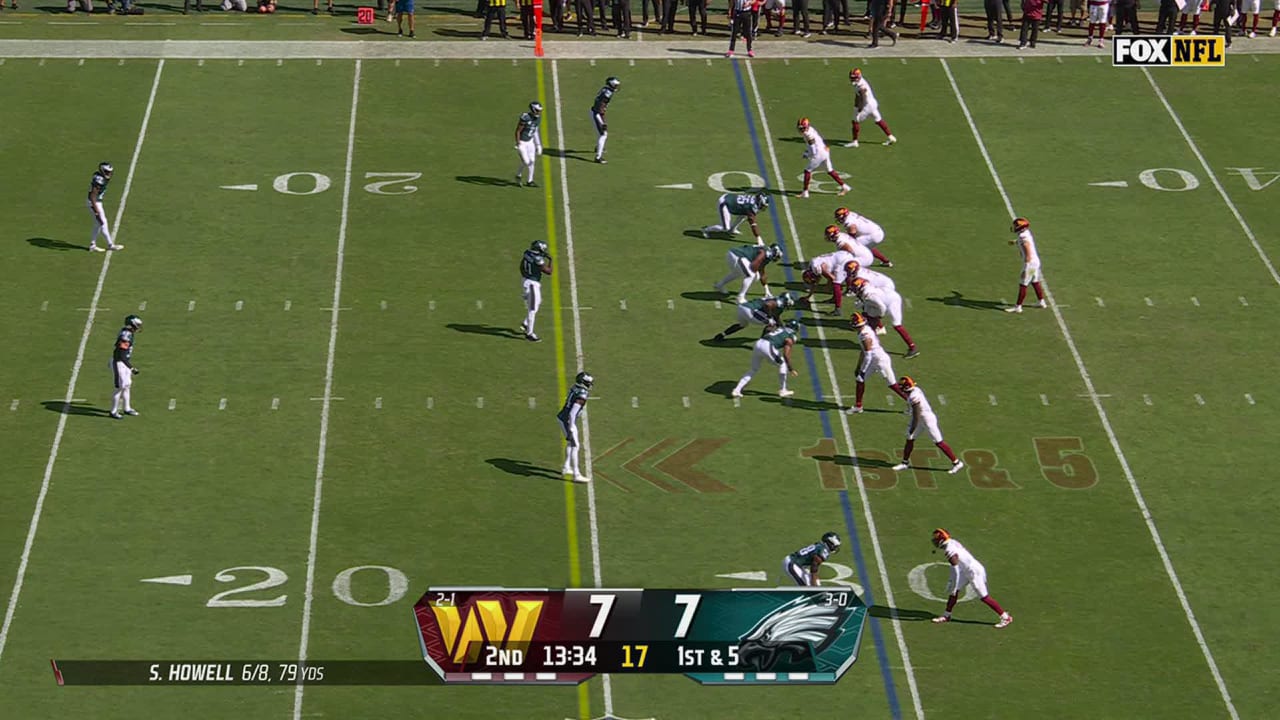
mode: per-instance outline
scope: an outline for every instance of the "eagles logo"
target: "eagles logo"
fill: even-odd
[[[739,665],[757,672],[768,671],[786,658],[792,663],[812,662],[814,658],[832,645],[843,634],[842,626],[852,613],[851,608],[830,604],[825,593],[812,593],[791,601],[763,618],[749,631],[739,638]]]

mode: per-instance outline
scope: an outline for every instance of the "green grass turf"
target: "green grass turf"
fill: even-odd
[[[293,688],[55,688],[47,658],[292,658],[299,654],[308,556],[339,235],[346,243],[307,655],[319,659],[416,659],[409,606],[429,584],[569,585],[594,579],[587,489],[563,487],[555,413],[563,375],[576,369],[565,228],[572,225],[584,364],[598,379],[590,410],[601,577],[605,586],[735,587],[718,574],[761,570],[778,582],[781,556],[829,529],[845,532],[839,489],[848,488],[897,701],[907,717],[915,712],[841,422],[813,393],[834,400],[816,325],[823,325],[841,392],[852,395],[856,357],[838,317],[810,316],[794,401],[779,405],[771,372],[761,372],[738,407],[723,396],[749,363],[749,333],[715,348],[701,344],[734,317],[710,292],[732,243],[689,232],[714,220],[713,173],[773,174],[771,148],[793,193],[802,164],[793,122],[806,114],[833,144],[846,138],[849,102],[843,72],[820,61],[755,62],[768,133],[747,81],[748,122],[731,65],[606,61],[546,65],[549,168],[560,307],[547,284],[536,346],[518,339],[517,255],[548,228],[544,190],[511,188],[513,119],[538,90],[531,62],[362,62],[348,205],[342,204],[354,62],[166,61],[119,235],[76,390],[85,410],[69,416],[0,670],[0,684],[13,717],[282,717],[294,710]],[[939,61],[865,63],[899,144],[886,150],[874,125],[859,150],[832,149],[855,194],[788,199],[805,256],[826,250],[819,233],[841,201],[882,222],[921,358],[894,362],[929,391],[948,439],[973,467],[957,476],[882,467],[899,451],[904,420],[872,380],[865,414],[848,422],[925,715],[967,717],[1210,717],[1226,713],[1061,330],[1047,310],[1011,317],[994,309],[1017,290],[1004,207]],[[1280,620],[1258,601],[1257,580],[1274,562],[1249,544],[1266,533],[1275,499],[1265,474],[1277,397],[1267,383],[1276,284],[1143,76],[1086,59],[949,62],[1016,211],[1031,216],[1054,294],[1242,717],[1273,715],[1275,651],[1262,641]],[[117,164],[107,210],[118,209],[156,62],[10,60],[3,67],[3,232],[2,339],[15,350],[0,380],[0,439],[7,461],[0,492],[0,587],[11,588],[102,257],[83,252],[90,228],[80,193],[98,159]],[[610,696],[618,716],[740,718],[890,716],[875,638],[865,633],[859,663],[833,688],[702,688],[683,678],[615,677]],[[1265,57],[1214,74],[1153,74],[1266,252],[1275,250],[1275,185],[1254,191],[1228,167],[1269,167],[1256,145],[1211,131],[1231,103],[1245,119],[1271,117],[1277,103],[1265,90],[1276,61]],[[337,717],[444,713],[463,718],[578,716],[579,693],[569,688],[313,688],[302,712]],[[941,605],[912,591],[907,574],[929,562],[927,531],[946,524],[987,563],[993,593],[1018,619],[1006,633],[991,633],[987,608],[968,601],[948,628],[921,621]],[[104,419],[106,351],[120,317],[146,303],[134,400],[144,415],[118,423]],[[610,116],[609,166],[589,163],[594,137],[586,112],[602,77],[625,79]],[[248,569],[221,583],[215,573],[244,566],[280,568],[287,582],[233,599],[284,600],[280,607],[207,608],[213,595],[264,577]],[[1098,479],[1077,489],[1055,486],[1036,453],[1040,448],[1079,447]],[[1137,178],[1147,168],[1185,168],[1201,185],[1181,194],[1147,189]],[[330,188],[309,196],[275,192],[272,179],[301,171],[326,175]],[[368,173],[421,173],[407,195],[373,194]],[[384,606],[353,606],[334,593],[335,577],[349,575],[354,601],[376,604],[392,593],[379,567],[407,580]],[[762,230],[795,252],[780,195]],[[709,451],[693,468],[653,465],[684,447]],[[192,586],[146,585],[139,579],[188,573]],[[603,682],[588,686],[590,716],[603,715]],[[851,544],[835,559],[863,584]],[[930,595],[941,594],[945,571],[928,567]],[[921,442],[917,465],[946,465]],[[673,476],[714,478],[698,492]],[[1090,187],[1088,183],[1125,179],[1129,188]],[[822,410],[838,441],[823,443]]]

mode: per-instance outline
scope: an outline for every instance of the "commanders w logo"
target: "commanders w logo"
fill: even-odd
[[[486,643],[503,648],[527,646],[531,641],[543,608],[543,601],[529,600],[516,601],[515,615],[509,622],[501,600],[479,600],[470,609],[451,606],[431,606],[432,610],[440,628],[446,651],[452,655],[453,662],[458,664],[471,663],[478,661],[482,646]]]

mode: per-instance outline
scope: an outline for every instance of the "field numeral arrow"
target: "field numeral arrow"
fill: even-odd
[[[730,438],[696,438],[680,446],[684,439],[674,438],[665,438],[623,462],[620,467],[633,476],[645,481],[665,492],[679,493],[689,489],[702,493],[731,492],[733,488],[695,467],[698,463],[729,442]],[[602,462],[633,442],[635,438],[627,438],[593,459],[593,472],[626,491],[631,491],[626,486],[599,469]]]

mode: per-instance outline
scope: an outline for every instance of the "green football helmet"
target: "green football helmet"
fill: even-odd
[[[588,388],[592,386],[594,379],[592,375],[584,371],[578,373],[575,378],[575,384],[581,385]]]
[[[822,537],[822,542],[828,549],[830,553],[835,554],[841,546],[841,541],[838,535],[834,532],[827,532]]]
[[[130,330],[135,332],[140,330],[142,326],[142,320],[139,316],[131,314],[124,319],[124,326]]]
[[[769,246],[766,252],[766,257],[769,261],[773,261],[775,262],[782,258],[782,248],[776,243],[770,246]]]
[[[534,251],[545,255],[549,253],[549,245],[544,241],[538,240],[531,243],[530,249]]]

